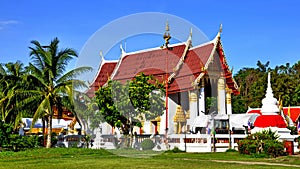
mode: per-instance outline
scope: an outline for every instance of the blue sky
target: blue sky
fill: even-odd
[[[255,67],[258,60],[264,63],[270,61],[271,67],[289,62],[293,64],[300,59],[299,53],[300,27],[300,1],[293,0],[289,1],[270,0],[260,1],[256,0],[250,1],[201,1],[197,0],[193,1],[177,1],[179,0],[167,1],[156,0],[148,1],[125,1],[117,0],[111,1],[107,0],[99,1],[83,1],[75,0],[71,1],[51,0],[35,1],[31,0],[25,1],[10,0],[0,2],[0,63],[14,62],[20,60],[26,64],[30,61],[28,48],[31,40],[37,40],[43,44],[48,44],[55,36],[61,40],[60,47],[70,47],[75,49],[79,53],[90,37],[98,30],[112,21],[125,16],[137,13],[146,12],[157,12],[166,13],[177,16],[186,20],[202,30],[210,40],[214,38],[218,31],[221,23],[223,24],[222,42],[229,65],[236,71],[244,67]],[[129,48],[134,46],[137,47],[142,43],[129,42],[125,45]],[[105,56],[108,59],[117,59],[119,56],[112,58]],[[170,22],[171,32],[172,34],[172,25]],[[161,45],[163,41],[157,44],[157,46]],[[187,30],[184,34],[189,34]],[[146,39],[146,41],[151,41],[151,39]]]

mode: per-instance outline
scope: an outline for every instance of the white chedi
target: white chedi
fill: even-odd
[[[276,114],[280,111],[277,104],[277,100],[278,99],[274,98],[273,93],[271,86],[270,77],[270,71],[268,74],[268,84],[265,97],[262,101],[262,105],[261,112],[263,114]]]

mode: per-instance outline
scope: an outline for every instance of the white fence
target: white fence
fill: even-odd
[[[234,149],[238,150],[238,141],[243,139],[248,135],[242,134],[215,134],[215,136],[207,134],[172,134],[167,136],[167,140],[165,139],[165,135],[159,135],[155,136],[151,135],[138,135],[133,139],[135,140],[133,143],[134,148],[140,149],[141,147],[139,146],[142,141],[149,138],[153,140],[156,145],[154,150],[159,151],[163,151],[169,149],[173,149],[176,147],[183,151],[190,152],[224,152],[228,149]],[[115,135],[103,135],[95,139],[94,146],[91,148],[100,148],[113,149],[117,147],[122,139],[117,139]],[[299,152],[298,146],[298,142],[294,142],[294,153]],[[156,147],[160,147],[159,149]]]

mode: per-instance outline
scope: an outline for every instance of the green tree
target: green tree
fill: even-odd
[[[75,108],[76,114],[82,126],[82,130],[86,131],[90,129],[89,128],[93,130],[98,127],[100,126],[98,125],[105,121],[103,118],[103,117],[99,111],[98,105],[96,101],[96,97],[91,98],[89,97],[84,93],[83,93],[80,92],[75,94]]]
[[[27,113],[27,114],[30,113],[30,110],[21,108],[20,107],[19,103],[22,98],[21,97],[16,95],[16,90],[19,89],[27,89],[30,87],[27,85],[22,85],[24,84],[23,77],[25,76],[26,72],[26,71],[23,64],[19,61],[18,61],[14,63],[10,62],[5,64],[0,64],[0,103],[1,119],[6,123],[7,123],[11,124],[14,128],[14,130],[16,130],[20,122],[23,115]]]
[[[129,82],[129,98],[134,108],[134,115],[135,117],[140,116],[143,114],[146,118],[142,120],[151,120],[157,117],[162,115],[165,107],[163,98],[164,94],[164,85],[159,82],[160,81],[155,80],[153,76],[151,75],[148,76],[143,73],[137,75],[133,80]]]
[[[300,104],[300,60],[292,66],[288,63],[281,65],[277,66],[273,69],[269,68],[269,62],[262,64],[259,60],[257,63],[257,68],[244,68],[238,71],[234,77],[240,87],[240,95],[236,96],[233,96],[232,100],[233,108],[233,113],[243,113],[247,110],[248,106],[254,108],[262,106],[261,101],[265,96],[266,89],[267,85],[267,72],[271,72],[271,80],[274,97],[282,100],[284,106],[295,105],[295,106]]]
[[[103,117],[106,122],[113,127],[117,127],[121,129],[121,130],[124,134],[128,134],[128,126],[126,125],[127,119],[126,117],[122,115],[120,111],[118,111],[117,106],[115,103],[117,100],[116,96],[120,96],[113,93],[120,93],[124,91],[123,86],[119,81],[115,81],[109,80],[106,85],[103,86],[98,89],[95,94],[96,94],[96,101],[99,107],[99,111],[100,113]]]
[[[123,85],[117,81],[113,81],[109,80],[106,85],[100,88],[96,93],[97,102],[98,104],[100,113],[102,114],[107,123],[114,127],[120,127],[124,134],[128,134],[132,129],[133,125],[140,125],[139,121],[144,120],[150,120],[154,118],[163,114],[164,106],[165,108],[163,97],[164,90],[163,85],[158,82],[153,76],[148,76],[142,73],[141,73],[132,80]]]
[[[74,88],[86,86],[84,82],[80,80],[75,78],[80,74],[91,70],[91,67],[84,67],[76,68],[67,72],[66,71],[66,67],[68,63],[72,58],[77,57],[77,53],[73,49],[69,48],[62,49],[58,49],[59,42],[58,38],[54,38],[51,42],[49,46],[43,46],[37,41],[30,41],[35,46],[29,47],[31,59],[33,63],[30,63],[28,68],[30,73],[27,77],[26,75],[26,80],[34,84],[36,88],[29,90],[18,91],[23,95],[27,95],[27,98],[23,100],[23,103],[28,103],[33,102],[38,103],[37,109],[35,110],[33,118],[33,125],[38,118],[44,118],[47,122],[48,133],[47,134],[47,143],[46,147],[49,148],[51,147],[51,139],[52,125],[53,109],[54,107],[60,110],[64,107],[68,108],[69,110],[73,110],[73,94]]]

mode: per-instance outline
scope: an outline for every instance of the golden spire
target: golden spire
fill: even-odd
[[[167,20],[166,23],[166,30],[165,31],[167,32],[165,32],[163,37],[165,41],[164,47],[168,48],[169,41],[171,38],[169,31],[170,31],[169,24]]]
[[[166,31],[167,33],[170,29],[169,28],[169,24],[167,19],[166,22]]]
[[[222,33],[223,27],[222,29],[222,24],[220,24],[219,32]]]

